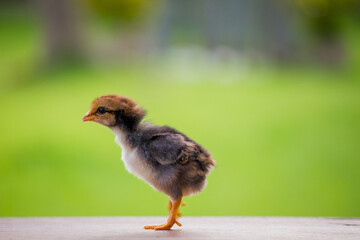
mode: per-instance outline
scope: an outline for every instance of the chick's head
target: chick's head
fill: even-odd
[[[99,123],[106,126],[111,127],[117,125],[123,125],[129,128],[136,126],[141,120],[145,114],[144,110],[131,99],[123,96],[115,95],[105,95],[95,99],[91,104],[89,111],[85,115],[81,121],[91,121]]]

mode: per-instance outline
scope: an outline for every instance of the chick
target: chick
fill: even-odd
[[[155,189],[169,196],[169,216],[165,224],[145,226],[145,229],[168,230],[175,224],[182,226],[176,219],[181,214],[177,211],[182,203],[182,197],[187,196],[201,192],[206,187],[206,175],[215,167],[216,163],[209,152],[197,143],[182,133],[168,126],[157,126],[147,122],[141,123],[145,115],[145,111],[131,99],[123,96],[115,95],[106,95],[95,99],[92,103],[89,110],[81,121],[91,121],[96,122],[108,127],[115,135],[115,139],[122,149],[122,159],[127,170],[149,184]]]

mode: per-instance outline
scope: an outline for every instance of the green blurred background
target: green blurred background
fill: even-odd
[[[184,199],[189,205],[181,210],[185,216],[327,216],[360,217],[360,6],[358,1],[344,0],[305,0],[293,1],[271,0],[238,1],[164,0],[149,1],[143,0],[63,0],[0,0],[0,216],[61,216],[166,215],[167,196],[159,193],[126,171],[120,158],[122,150],[115,144],[112,132],[97,124],[80,122],[92,100],[100,95],[113,93],[132,97],[149,112],[146,119],[161,125],[169,125],[185,133],[211,151],[219,166],[208,176],[208,186],[201,194]]]

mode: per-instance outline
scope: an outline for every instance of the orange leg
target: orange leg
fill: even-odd
[[[170,199],[169,198],[168,209],[170,211],[172,207],[172,203]],[[182,200],[180,204],[182,207],[186,206],[186,203]],[[178,210],[177,215],[179,217],[181,217],[181,214]]]
[[[182,197],[180,197],[173,203],[171,205],[170,215],[169,216],[166,223],[161,225],[151,225],[145,226],[145,229],[165,230],[170,230],[173,225],[177,222],[176,218],[178,209],[181,203]]]
[[[171,213],[172,206],[172,202],[169,198],[168,206],[169,214]],[[175,219],[175,223],[179,226],[181,226],[183,225],[176,220],[178,219]],[[176,218],[181,216],[181,213],[178,211],[177,210],[176,217]],[[183,205],[182,206],[183,202],[183,200],[181,203],[182,207]]]

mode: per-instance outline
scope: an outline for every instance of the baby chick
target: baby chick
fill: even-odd
[[[149,184],[155,189],[169,196],[169,209],[170,213],[166,223],[161,225],[151,225],[145,226],[145,229],[168,230],[175,224],[182,225],[176,220],[179,215],[178,209],[182,201],[182,197],[201,192],[206,187],[206,175],[215,167],[216,163],[211,156],[210,152],[182,133],[168,126],[157,126],[147,122],[141,123],[145,115],[145,111],[131,99],[123,96],[115,95],[106,95],[95,99],[92,103],[89,110],[81,121],[91,121],[99,123],[111,129],[115,135],[117,143],[122,147],[122,159],[127,170]]]

